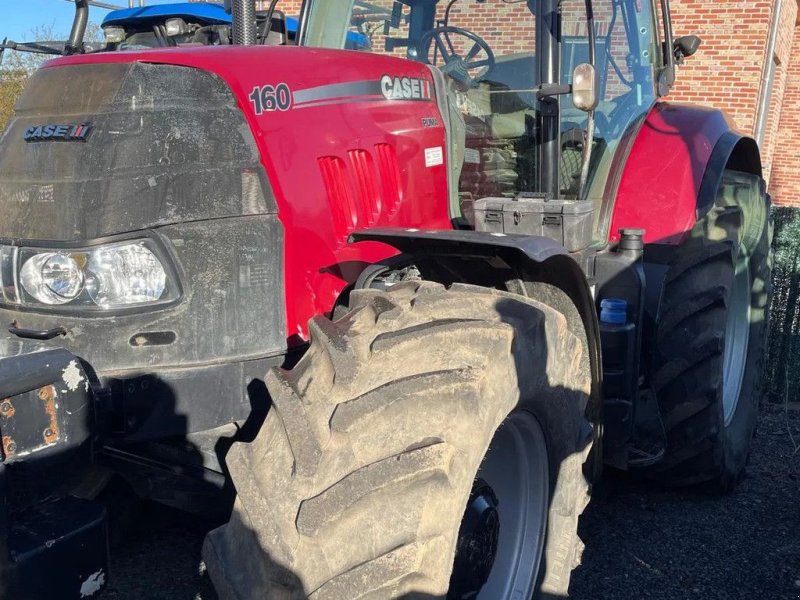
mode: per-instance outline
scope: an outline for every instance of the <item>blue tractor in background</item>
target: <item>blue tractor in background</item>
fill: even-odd
[[[106,50],[118,50],[191,45],[225,45],[230,43],[232,19],[230,12],[222,4],[210,3],[184,2],[120,9],[108,13],[102,23],[106,44]],[[298,27],[298,18],[289,16],[276,9],[277,2],[273,2],[268,10],[256,11],[258,40],[263,45],[279,45],[294,44]],[[346,47],[355,50],[370,50],[370,41],[366,35],[356,32],[351,32],[347,34]]]
[[[212,2],[181,2],[174,3],[124,8],[113,10],[106,15],[101,25],[105,40],[94,42],[84,42],[80,49],[73,48],[65,41],[16,42],[6,39],[0,43],[0,65],[5,49],[51,55],[71,54],[78,52],[91,53],[101,51],[133,50],[194,45],[227,45],[232,43],[232,16],[225,4]],[[277,8],[280,0],[275,0],[267,10],[256,11],[258,44],[267,45],[292,45],[296,43],[298,20],[296,16],[289,16]],[[385,20],[391,12],[361,0],[356,0],[364,23]],[[349,31],[346,37],[345,48],[355,50],[371,50],[371,41],[368,35],[359,31]],[[100,2],[101,7],[111,6]]]

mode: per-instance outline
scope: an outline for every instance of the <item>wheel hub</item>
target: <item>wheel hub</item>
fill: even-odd
[[[476,475],[458,534],[453,572],[450,582],[449,600],[504,600],[530,598],[533,594],[543,553],[549,494],[549,477],[547,445],[542,428],[533,414],[525,410],[516,410],[509,415],[495,433]]]
[[[455,587],[451,587],[448,597],[453,600],[475,597],[483,586],[487,582],[493,566],[498,544],[500,526],[497,508],[498,502],[493,490],[483,480],[477,479],[474,485],[462,523],[456,548],[456,556],[453,572]]]

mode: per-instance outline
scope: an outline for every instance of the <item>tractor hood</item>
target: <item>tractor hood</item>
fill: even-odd
[[[0,229],[0,238],[71,241],[85,240],[177,223],[275,212],[252,133],[229,87],[211,72],[189,67],[138,62],[109,63],[69,64],[41,69],[34,74],[0,143],[0,210],[4,216]]]

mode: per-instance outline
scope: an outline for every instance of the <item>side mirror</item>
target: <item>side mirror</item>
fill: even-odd
[[[402,22],[402,16],[403,4],[396,0],[393,3],[390,18],[385,20],[384,25],[384,30],[383,32],[384,36],[389,36],[391,28],[400,29]]]
[[[695,54],[702,44],[702,40],[697,36],[693,35],[678,37],[673,43],[673,51],[677,64],[682,64],[685,59]]]
[[[581,63],[574,68],[572,76],[572,98],[574,106],[580,110],[585,112],[589,112],[595,109],[598,103],[595,68],[591,64],[585,63]]]

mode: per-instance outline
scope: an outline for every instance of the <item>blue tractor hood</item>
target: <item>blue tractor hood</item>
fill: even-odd
[[[186,2],[182,3],[172,3],[116,10],[108,13],[102,22],[102,26],[130,25],[141,21],[162,20],[173,18],[187,18],[211,25],[216,24],[231,24],[231,18],[222,5],[207,3],[195,3]]]

